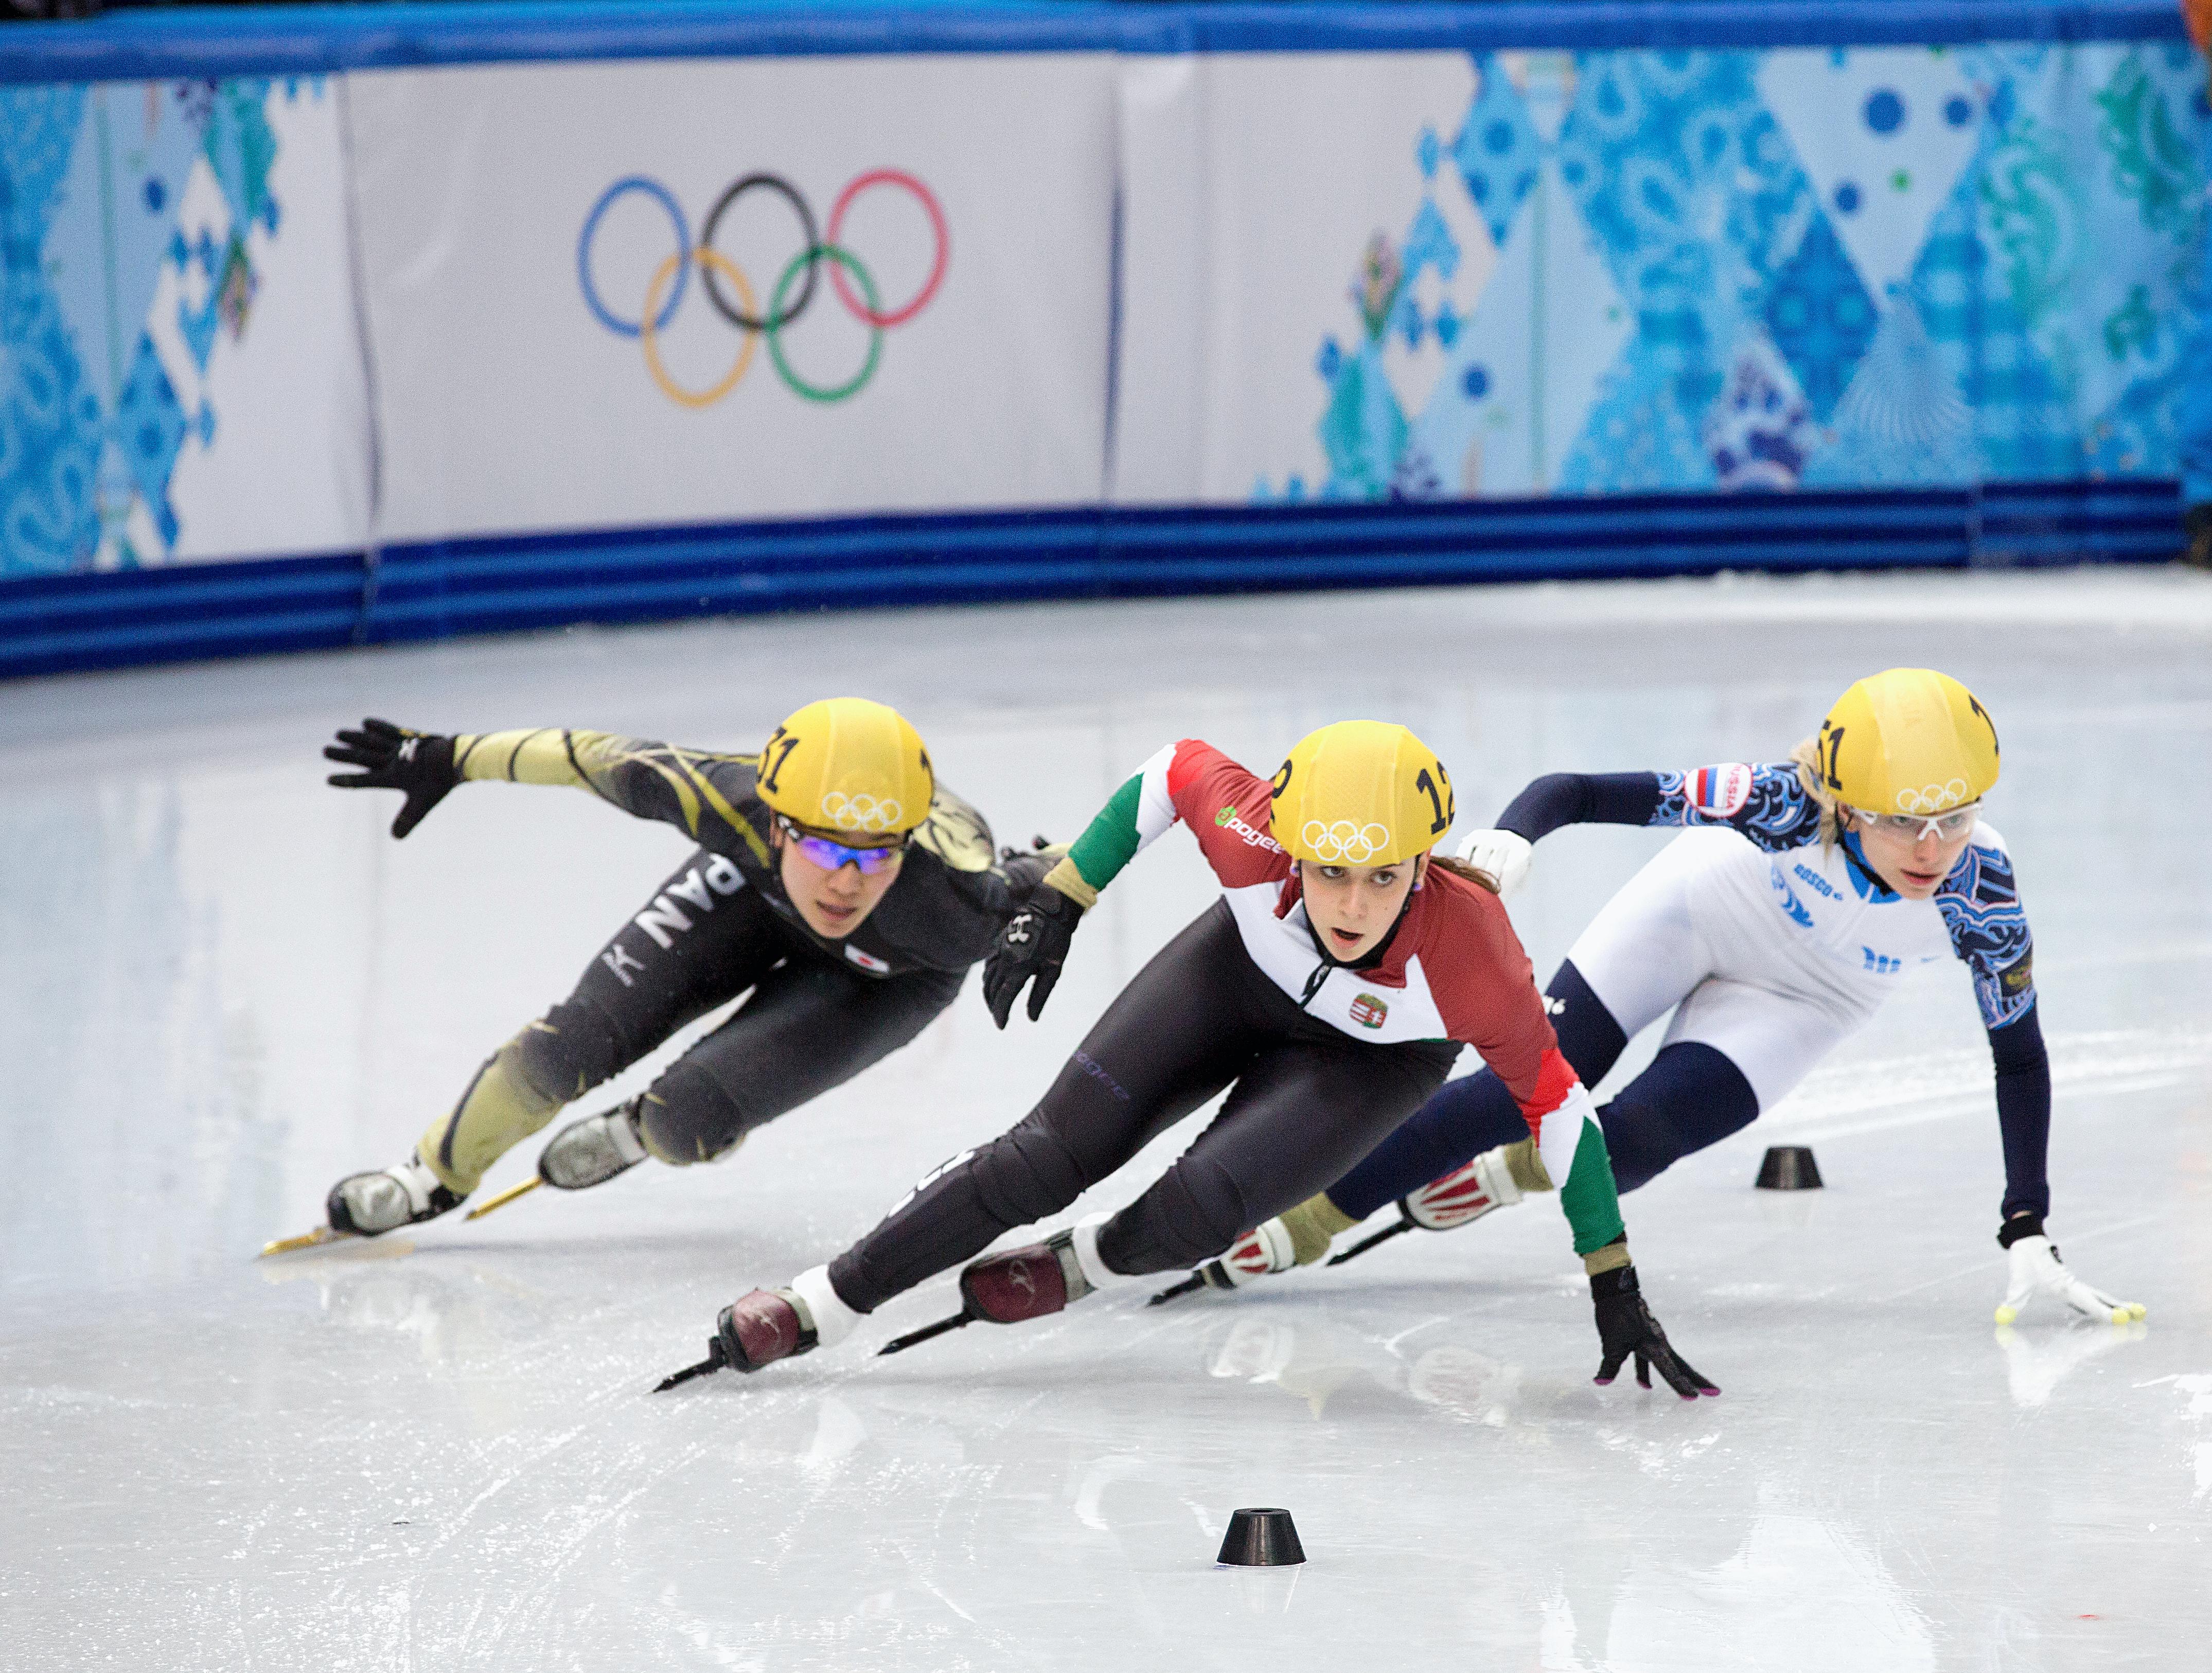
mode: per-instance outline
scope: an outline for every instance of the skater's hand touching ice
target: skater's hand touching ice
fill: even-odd
[[[1592,1275],[1589,1281],[1603,1355],[1595,1383],[1609,1385],[1632,1354],[1638,1384],[1647,1390],[1652,1386],[1650,1372],[1653,1367],[1685,1401],[1719,1394],[1721,1391],[1677,1355],[1644,1300],[1634,1267],[1626,1266]]]
[[[2009,1264],[2009,1289],[1994,1315],[1999,1324],[2011,1324],[2036,1294],[2047,1295],[2088,1318],[2120,1324],[2143,1318],[2147,1310],[2142,1305],[2120,1300],[2082,1282],[2062,1262],[2057,1249],[2043,1232],[2039,1217],[2021,1214],[2009,1221],[1999,1238],[2007,1244]]]
[[[335,743],[323,749],[326,759],[364,770],[329,775],[327,782],[336,787],[397,789],[406,797],[391,827],[394,839],[404,838],[459,781],[452,737],[420,733],[374,718],[365,719],[360,730],[339,730]]]
[[[1024,985],[1031,984],[1027,1009],[1031,1021],[1038,1019],[1058,977],[1084,908],[1050,883],[1041,882],[1032,890],[1020,911],[1002,926],[985,967],[983,993],[998,1027],[1004,1029]]]

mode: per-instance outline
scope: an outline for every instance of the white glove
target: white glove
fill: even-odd
[[[1455,853],[1458,860],[1483,870],[1497,881],[1501,897],[1511,895],[1525,881],[1531,867],[1533,846],[1527,839],[1512,831],[1495,828],[1473,830],[1462,840]]]
[[[2066,1268],[2047,1235],[2037,1234],[2017,1239],[2009,1246],[2009,1289],[1995,1313],[1999,1324],[2011,1325],[2034,1294],[2045,1294],[2091,1318],[2120,1324],[2145,1317],[2146,1309],[2140,1304],[2122,1300],[2086,1284]]]

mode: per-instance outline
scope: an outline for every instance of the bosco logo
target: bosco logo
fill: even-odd
[[[823,237],[807,199],[787,179],[769,173],[749,173],[730,183],[715,199],[695,245],[683,208],[665,185],[645,175],[626,175],[605,189],[583,220],[576,250],[577,275],[583,300],[598,324],[616,336],[639,340],[648,374],[667,398],[690,409],[709,408],[731,393],[745,376],[764,337],[775,373],[794,394],[819,403],[840,403],[859,394],[877,372],[885,331],[909,322],[931,303],[943,282],[949,261],[950,232],[945,214],[932,190],[910,173],[877,167],[848,181],[833,203]],[[887,187],[908,194],[927,215],[933,242],[928,274],[912,295],[895,306],[885,306],[869,267],[842,241],[847,215],[863,193]],[[615,204],[634,193],[651,200],[664,211],[675,239],[652,270],[635,318],[625,318],[605,301],[593,272],[604,221]],[[823,268],[836,301],[868,330],[867,349],[859,370],[842,384],[813,384],[793,369],[783,336],[818,299]],[[756,191],[781,199],[797,220],[800,242],[772,284],[764,308],[746,272],[715,244],[726,216],[746,195]],[[659,340],[690,296],[695,268],[708,303],[740,339],[734,361],[720,380],[704,389],[687,389],[675,381],[663,363]]]

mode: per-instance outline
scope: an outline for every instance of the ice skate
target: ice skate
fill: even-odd
[[[667,1391],[686,1381],[726,1367],[749,1373],[776,1361],[804,1355],[818,1345],[818,1335],[806,1302],[794,1288],[752,1290],[720,1311],[715,1336],[709,1341],[707,1359],[664,1378],[653,1391]]]
[[[1154,1295],[1147,1305],[1158,1306],[1201,1288],[1229,1290],[1255,1282],[1258,1278],[1292,1269],[1298,1264],[1297,1243],[1286,1215],[1276,1217],[1243,1234],[1226,1253],[1194,1270],[1185,1280]]]
[[[1482,1154],[1399,1201],[1400,1220],[1329,1258],[1331,1267],[1352,1260],[1391,1238],[1417,1229],[1441,1231],[1455,1228],[1501,1208],[1519,1203],[1524,1194],[1509,1164],[1510,1155],[1516,1148],[1527,1153],[1529,1166],[1541,1166],[1530,1141],[1522,1141],[1518,1146],[1504,1146]]]
[[[981,1258],[963,1270],[958,1281],[964,1306],[962,1312],[895,1339],[878,1351],[883,1355],[895,1354],[977,1320],[1010,1324],[1054,1313],[1092,1292],[1095,1287],[1085,1275],[1075,1249],[1076,1230],[1059,1232],[1043,1243]]]
[[[565,1191],[581,1191],[609,1181],[647,1159],[648,1153],[637,1130],[638,1100],[634,1099],[613,1109],[573,1122],[556,1134],[539,1155],[537,1175],[501,1192],[471,1210],[465,1218],[475,1221],[544,1185]]]
[[[272,1240],[259,1252],[264,1257],[323,1245],[346,1237],[373,1237],[434,1218],[458,1206],[463,1198],[448,1189],[418,1157],[411,1157],[396,1167],[349,1175],[333,1186],[326,1200],[327,1225],[299,1236]]]

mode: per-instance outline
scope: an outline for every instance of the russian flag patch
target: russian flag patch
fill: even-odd
[[[1725,820],[1740,813],[1748,802],[1753,782],[1753,767],[1741,762],[1698,767],[1686,773],[1685,786],[1691,808],[1699,815]]]

